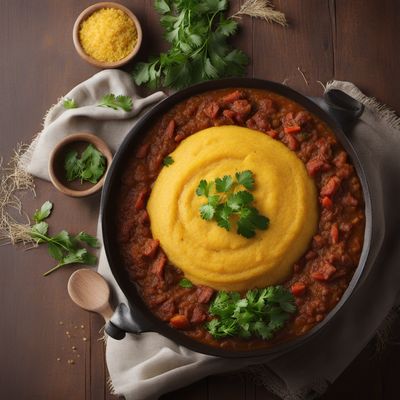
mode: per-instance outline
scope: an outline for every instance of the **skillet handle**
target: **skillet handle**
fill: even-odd
[[[364,110],[364,105],[342,91],[337,89],[331,89],[324,94],[324,99],[328,107],[328,111],[338,122],[342,128],[345,133],[349,133],[351,129],[362,114]]]
[[[125,304],[121,303],[117,307],[113,315],[110,319],[105,326],[105,331],[108,335],[117,340],[120,340],[124,338],[126,333],[130,333],[139,334],[145,332],[154,331],[154,329],[150,323],[138,313],[133,314],[132,310]]]

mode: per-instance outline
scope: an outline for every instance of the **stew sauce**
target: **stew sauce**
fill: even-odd
[[[132,157],[121,179],[121,186],[116,216],[119,229],[118,240],[123,261],[132,283],[137,285],[140,293],[150,310],[162,320],[195,339],[214,346],[235,350],[248,350],[261,347],[269,347],[302,335],[324,319],[328,312],[337,304],[347,287],[358,264],[363,244],[365,220],[364,207],[361,185],[351,161],[331,130],[325,123],[296,103],[277,94],[261,90],[241,88],[218,90],[195,96],[175,106],[158,120],[132,153]],[[156,239],[152,238],[146,204],[152,185],[163,166],[163,159],[176,148],[183,139],[205,128],[221,125],[239,125],[260,131],[283,143],[303,161],[310,176],[314,179],[319,195],[320,210],[318,230],[303,257],[293,265],[293,275],[283,285],[291,290],[295,297],[298,310],[294,316],[272,340],[229,338],[216,340],[204,329],[204,323],[211,319],[207,311],[215,290],[204,286],[182,287],[178,284],[183,276],[180,270],[171,265]]]

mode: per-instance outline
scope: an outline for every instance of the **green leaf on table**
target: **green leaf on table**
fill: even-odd
[[[62,230],[57,234],[55,236],[51,237],[52,242],[63,248],[67,251],[73,249],[74,249],[75,246],[72,239],[70,235],[66,230]]]
[[[97,257],[89,252],[86,252],[83,256],[83,262],[81,263],[88,265],[95,265],[97,262]]]
[[[46,201],[41,207],[39,210],[36,210],[33,216],[34,221],[37,223],[41,222],[42,221],[48,217],[51,213],[53,206],[53,205],[50,201]]]
[[[43,221],[36,224],[35,224],[31,227],[30,234],[32,238],[36,239],[37,243],[43,243],[43,235],[44,237],[47,233],[48,229],[48,224],[45,222]]]
[[[80,249],[74,250],[69,252],[63,259],[63,263],[64,265],[69,264],[79,263],[83,263],[88,252],[86,249],[82,248]]]
[[[49,255],[58,261],[62,261],[64,257],[64,254],[62,248],[57,245],[56,243],[48,242],[48,251]]]
[[[86,248],[82,247],[82,244],[86,244],[94,248],[100,247],[100,243],[97,238],[83,231],[74,236],[70,235],[66,230],[61,230],[58,234],[52,236],[48,233],[49,229],[48,223],[44,221],[51,213],[53,205],[50,201],[46,201],[39,209],[35,211],[33,219],[37,222],[29,227],[27,233],[35,240],[38,245],[47,243],[48,251],[49,255],[58,261],[59,263],[44,274],[46,276],[62,267],[62,266],[77,263],[81,264],[94,265],[97,261],[97,257],[89,252]],[[82,157],[86,161],[93,158],[89,152]]]
[[[87,233],[82,231],[77,235],[75,237],[76,240],[79,240],[87,244],[91,247],[96,248],[100,248],[101,245],[99,240],[95,237]]]

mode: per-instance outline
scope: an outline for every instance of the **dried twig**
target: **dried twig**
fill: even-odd
[[[285,14],[279,11],[275,10],[272,4],[269,0],[247,0],[241,7],[239,11],[232,15],[231,18],[240,18],[245,15],[252,17],[259,18],[263,19],[270,23],[274,22],[283,26],[287,26],[288,24],[286,19]]]
[[[324,93],[326,90],[326,85],[325,85],[319,80],[315,81],[320,84],[322,86]]]
[[[301,75],[306,85],[309,86],[309,83],[305,76],[304,72],[302,71],[300,67],[297,67],[297,69]]]
[[[37,245],[35,240],[33,240],[29,234],[30,230],[30,221],[28,215],[23,211],[21,202],[16,193],[20,191],[32,191],[35,196],[35,187],[33,177],[23,169],[21,168],[20,163],[21,156],[27,151],[27,145],[18,145],[10,162],[6,166],[0,161],[0,244],[8,244],[6,243],[29,245],[33,246]]]

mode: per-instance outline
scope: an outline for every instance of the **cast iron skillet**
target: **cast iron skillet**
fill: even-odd
[[[106,332],[115,339],[122,339],[126,332],[138,334],[151,331],[160,333],[178,344],[198,352],[216,356],[231,358],[246,358],[261,357],[266,358],[282,354],[306,342],[327,325],[351,295],[364,269],[370,246],[372,220],[371,216],[371,200],[367,180],[357,154],[343,131],[349,131],[352,123],[363,113],[363,106],[359,103],[341,91],[333,90],[327,93],[323,106],[325,111],[308,98],[284,85],[268,81],[249,78],[233,78],[202,83],[178,92],[165,99],[153,108],[140,119],[125,139],[116,154],[107,176],[103,191],[101,203],[102,232],[106,253],[113,275],[129,302],[129,306],[121,303],[106,327]],[[320,118],[328,124],[351,158],[361,182],[365,203],[366,224],[363,248],[359,264],[347,289],[338,303],[325,318],[305,335],[291,341],[269,348],[244,351],[233,351],[214,347],[195,341],[157,318],[146,306],[128,277],[120,257],[118,245],[116,238],[118,229],[115,222],[115,203],[120,185],[120,180],[128,159],[132,156],[138,138],[147,133],[159,116],[165,113],[178,103],[192,96],[208,91],[224,88],[252,88],[268,90],[284,96],[296,102]]]

